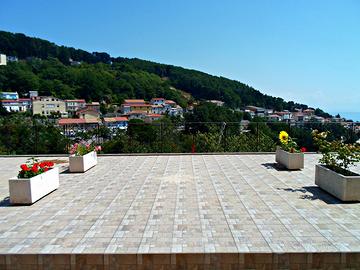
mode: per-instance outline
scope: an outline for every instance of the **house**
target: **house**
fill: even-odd
[[[95,109],[97,108],[91,107],[86,107],[77,111],[76,110],[76,115],[80,118],[90,120],[99,120],[100,118],[100,113]]]
[[[321,123],[325,123],[325,118],[324,117],[316,116],[312,116],[311,119],[312,121]]]
[[[98,128],[100,121],[96,119],[73,118],[72,118],[62,118],[58,120],[58,125],[64,129],[64,134],[67,136],[75,136],[77,132],[82,132]]]
[[[181,106],[177,105],[173,108],[172,108],[168,111],[168,115],[171,116],[182,116],[183,114],[183,110]]]
[[[16,56],[8,56],[6,57],[7,61],[8,62],[18,62],[18,57]]]
[[[218,106],[220,106],[220,107],[224,105],[224,102],[223,101],[215,100],[207,100],[207,102],[212,103]]]
[[[261,117],[265,117],[265,108],[257,107],[258,106],[254,106],[248,105],[250,106],[246,106],[244,111],[250,114],[252,118],[253,117],[256,116]]]
[[[163,98],[153,98],[150,100],[150,104],[155,105],[165,105],[165,101],[167,101]]]
[[[156,114],[164,114],[166,110],[165,109],[164,105],[152,105],[152,108],[151,113]]]
[[[32,107],[33,111],[33,115],[37,115],[50,116],[54,114],[60,114],[62,118],[67,117],[68,117],[68,114],[66,110],[66,105],[65,101],[61,100],[61,99],[50,96],[41,96],[39,97],[34,97],[32,100],[33,105]]]
[[[28,111],[31,107],[31,100],[27,98],[20,98],[22,99],[12,100],[1,100],[2,106],[9,112],[23,112]]]
[[[152,122],[158,120],[159,120],[165,115],[157,114],[149,114],[145,116],[145,122]]]
[[[146,113],[148,112],[142,111],[132,111],[127,114],[129,120],[136,119],[144,120],[148,114]]]
[[[272,122],[276,122],[281,121],[281,116],[280,116],[276,114],[269,114],[271,115],[267,115],[267,117],[268,121]]]
[[[19,96],[17,92],[0,92],[0,99],[13,100],[15,100],[19,99]]]
[[[83,99],[77,99],[73,100],[65,100],[66,105],[66,109],[68,113],[73,115],[74,114],[79,110],[85,108],[86,104],[85,100]]]
[[[7,59],[5,54],[0,54],[0,66],[3,65],[7,65]]]
[[[152,105],[147,103],[142,99],[125,99],[123,104],[121,106],[121,112],[126,115],[130,112],[135,111],[140,111],[148,113],[151,113],[152,111]]]
[[[100,103],[98,102],[90,102],[92,103],[87,103],[85,107],[87,108],[91,108],[98,112],[99,114],[100,112]]]
[[[170,110],[170,109],[175,107],[177,105],[176,102],[175,102],[172,100],[165,100],[165,108],[166,110]]]
[[[280,116],[282,121],[289,122],[292,120],[292,113],[286,110],[280,112],[276,112],[276,114]]]
[[[310,117],[315,115],[315,110],[310,108],[308,109],[303,110],[304,115],[306,115]]]
[[[265,109],[265,114],[268,115],[275,113],[274,112],[274,110],[272,109]]]
[[[71,66],[77,66],[81,65],[81,62],[79,61],[75,61],[71,58],[69,58],[69,62]]]
[[[38,91],[29,91],[29,98],[31,99],[35,97],[38,97]]]
[[[104,117],[103,122],[105,126],[111,129],[127,129],[128,123],[128,118],[126,117]]]

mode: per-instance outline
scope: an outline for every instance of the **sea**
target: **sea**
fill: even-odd
[[[339,113],[341,117],[346,118],[348,120],[352,120],[356,122],[360,122],[360,112],[332,112],[331,114],[335,116],[335,115]]]

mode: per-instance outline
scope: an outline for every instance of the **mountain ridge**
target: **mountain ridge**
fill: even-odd
[[[163,95],[167,98],[173,98],[184,106],[187,101],[181,98],[179,94],[172,90],[171,87],[190,93],[196,100],[205,100],[214,99],[223,101],[231,108],[242,108],[247,105],[271,108],[279,111],[284,110],[293,110],[297,108],[307,109],[307,105],[284,100],[280,97],[274,97],[263,93],[248,85],[236,80],[210,74],[200,71],[167,64],[163,64],[137,58],[113,57],[104,52],[95,52],[91,53],[84,50],[71,47],[59,46],[52,42],[43,39],[26,36],[25,34],[0,31],[0,52],[12,56],[16,56],[21,59],[29,59],[22,63],[18,63],[19,67],[11,67],[12,71],[7,72],[2,69],[0,71],[0,89],[11,89],[23,92],[23,86],[13,83],[17,79],[23,80],[24,75],[20,70],[25,70],[26,75],[34,78],[33,87],[44,94],[53,94],[60,97],[74,97],[92,99],[103,97],[105,100],[119,102],[125,98],[148,98],[152,95]],[[98,79],[104,85],[98,85],[99,89],[91,89],[96,86],[96,82],[85,82]],[[316,109],[316,114],[322,116],[331,116],[320,109]],[[72,80],[62,77],[56,69],[68,74]],[[47,62],[42,64],[36,63],[36,57]],[[79,60],[85,64],[78,66],[71,66]],[[87,78],[82,69],[88,69],[89,78]],[[46,86],[60,89],[61,90],[45,89]],[[167,78],[164,82],[163,78]]]

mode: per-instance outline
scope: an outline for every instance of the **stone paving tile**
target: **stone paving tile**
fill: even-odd
[[[176,156],[115,156],[99,157],[99,164],[84,174],[61,173],[60,178],[60,188],[31,206],[10,206],[8,200],[8,178],[15,176],[19,165],[27,158],[0,158],[0,250],[0,254],[21,253],[47,253],[51,254],[76,253],[155,253],[213,253],[322,252],[360,252],[360,203],[342,203],[314,185],[314,167],[319,155],[305,155],[305,169],[298,171],[277,170],[274,164],[274,155],[182,155]],[[360,167],[355,167],[356,171],[360,172]]]

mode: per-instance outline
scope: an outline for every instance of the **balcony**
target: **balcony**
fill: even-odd
[[[71,174],[66,171],[66,163],[61,165],[63,172],[60,176],[60,188],[31,206],[9,206],[7,179],[17,174],[18,165],[25,161],[25,157],[1,157],[0,194],[0,239],[0,269],[267,269],[288,268],[295,269],[318,268],[324,269],[330,265],[356,269],[360,268],[360,203],[343,203],[320,189],[314,183],[314,168],[319,156],[314,154],[305,154],[305,168],[301,171],[286,171],[276,167],[273,154],[163,155],[123,155],[101,156],[98,165],[84,174]],[[56,159],[68,161],[66,157],[56,157]],[[353,170],[360,173],[360,165]]]

